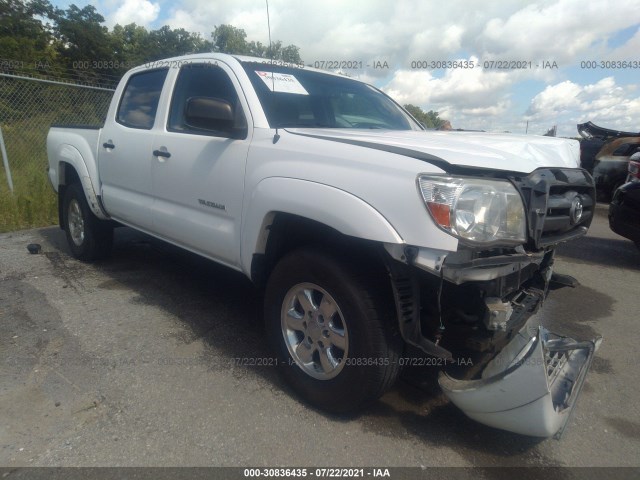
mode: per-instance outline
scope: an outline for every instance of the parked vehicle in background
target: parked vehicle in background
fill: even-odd
[[[600,340],[575,341],[546,331],[535,317],[551,289],[564,284],[553,272],[555,247],[585,235],[595,212],[595,190],[592,177],[578,165],[578,142],[569,139],[454,131],[426,131],[410,114],[377,88],[346,77],[296,65],[273,64],[270,60],[217,54],[201,54],[161,61],[126,73],[115,92],[104,126],[100,129],[53,127],[48,136],[49,177],[59,196],[60,222],[74,257],[89,261],[109,254],[114,225],[128,225],[242,272],[263,289],[266,333],[274,351],[273,362],[300,397],[325,411],[342,412],[359,409],[391,388],[403,366],[419,364],[443,368],[439,383],[450,399],[470,417],[492,426],[534,436],[550,436],[563,431],[577,398]],[[421,352],[416,364],[411,351]]]
[[[593,175],[593,170],[596,156],[606,141],[600,138],[599,138],[582,138],[580,142],[580,166]]]
[[[608,129],[596,126],[590,121],[577,126],[578,131],[584,139],[581,143],[581,166],[592,173],[599,198],[606,200],[611,199],[613,192],[626,181],[629,158],[635,153],[640,151],[640,132],[628,132]],[[600,145],[599,150],[592,159],[591,154]]]
[[[637,152],[630,157],[628,168],[628,173],[627,177],[626,182],[640,182],[640,152]]]
[[[614,193],[612,201],[609,208],[609,222],[611,230],[620,235],[633,241],[640,250],[640,153],[636,153],[630,158],[628,169],[628,182],[618,188]]]

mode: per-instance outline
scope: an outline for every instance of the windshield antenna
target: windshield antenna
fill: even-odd
[[[268,29],[269,45],[269,52],[271,69],[272,79],[272,93],[275,94],[275,73],[273,67],[273,53],[271,37],[270,20],[268,1],[269,0],[265,0],[266,4],[267,14]],[[273,138],[273,144],[277,143],[277,141],[281,138],[278,132],[278,128],[277,123],[275,129],[275,134]]]

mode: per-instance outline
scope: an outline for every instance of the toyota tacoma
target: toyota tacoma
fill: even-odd
[[[331,412],[353,411],[375,400],[393,385],[403,367],[418,357],[441,369],[439,382],[445,394],[470,417],[489,425],[527,435],[546,437],[559,434],[567,424],[600,339],[578,341],[549,332],[537,324],[535,315],[551,289],[573,281],[553,273],[555,247],[585,234],[594,215],[595,191],[591,175],[580,167],[577,141],[545,137],[458,131],[429,131],[380,89],[345,76],[254,58],[217,54],[199,54],[159,61],[127,72],[116,89],[103,127],[53,126],[48,135],[49,178],[59,197],[59,222],[74,257],[88,262],[109,255],[115,226],[129,226],[241,272],[263,289],[266,332],[281,371],[297,394],[312,405]]]

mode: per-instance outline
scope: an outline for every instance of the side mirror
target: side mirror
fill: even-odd
[[[210,97],[192,97],[187,100],[185,111],[185,125],[191,128],[205,131],[220,132],[227,132],[232,138],[237,138],[239,133],[234,126],[234,114],[232,105],[227,101],[222,99]]]
[[[631,154],[630,160],[633,161],[640,162],[640,151],[638,152],[637,152],[632,155]]]

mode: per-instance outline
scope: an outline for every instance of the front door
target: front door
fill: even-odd
[[[152,175],[154,202],[152,207],[155,232],[172,241],[192,250],[232,266],[239,266],[239,234],[242,206],[245,166],[250,140],[251,127],[247,123],[247,105],[235,75],[227,66],[220,62],[213,63],[191,63],[182,67],[177,76],[166,120],[166,130],[155,137]],[[193,126],[186,113],[189,100],[202,97],[225,101],[231,106],[235,120],[231,129],[222,128],[218,131],[214,125],[206,128]]]

